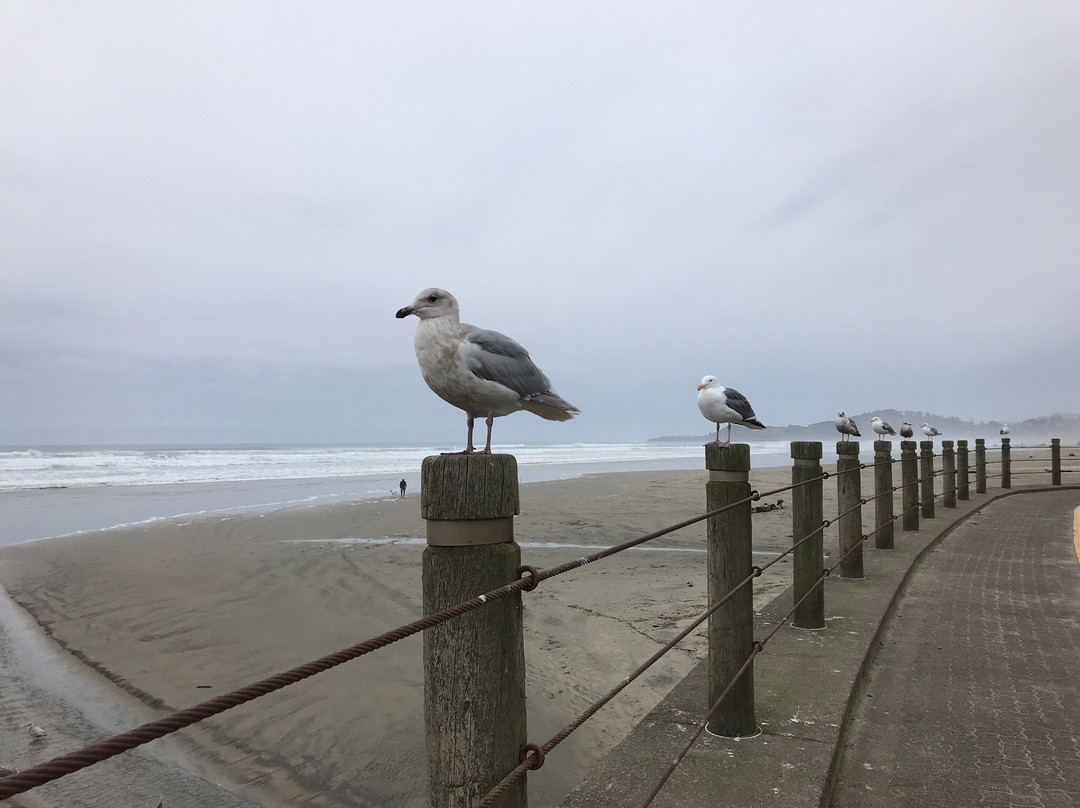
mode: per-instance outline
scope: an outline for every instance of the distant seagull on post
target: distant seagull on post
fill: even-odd
[[[889,424],[884,422],[880,417],[876,416],[871,419],[871,426],[874,432],[881,436],[889,435],[894,436],[896,435],[895,431]]]
[[[854,420],[849,417],[842,411],[840,411],[835,421],[835,427],[842,435],[842,441],[847,441],[850,436],[855,436],[862,437]]]
[[[1002,428],[999,431],[999,435],[1002,437],[1006,437],[1010,434],[1010,430],[1007,424],[1004,424]]]
[[[935,436],[942,434],[935,428],[925,423],[921,425],[921,430],[926,437],[931,439]]]
[[[473,442],[474,419],[484,417],[487,428],[487,439],[483,453],[490,454],[493,419],[524,409],[549,420],[566,421],[581,412],[556,394],[549,380],[535,364],[522,346],[500,332],[482,329],[460,322],[458,301],[450,293],[436,287],[421,291],[412,304],[395,312],[398,319],[415,314],[420,320],[414,338],[415,351],[424,381],[438,396],[467,413],[468,438],[464,454],[476,452]]]
[[[908,439],[912,438],[914,434],[912,426],[909,422],[903,422],[901,426],[900,432],[900,436],[903,438]]]
[[[721,447],[730,447],[731,424],[737,424],[753,429],[766,429],[765,425],[760,422],[746,397],[734,389],[723,387],[714,376],[705,376],[697,387],[698,393],[697,401],[699,409],[706,419],[716,423],[716,437],[714,444]],[[727,423],[727,439],[722,443],[718,437],[721,423]]]

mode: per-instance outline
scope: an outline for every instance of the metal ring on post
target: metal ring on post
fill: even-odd
[[[534,567],[530,565],[522,565],[516,571],[516,576],[525,582],[522,588],[525,591],[531,591],[535,589],[540,582],[539,571]],[[528,578],[523,577],[528,574]]]
[[[545,760],[545,755],[541,747],[533,743],[529,743],[521,746],[520,758],[519,762],[525,763],[529,758],[531,752],[535,760],[535,764],[529,768],[534,771],[542,767]]]

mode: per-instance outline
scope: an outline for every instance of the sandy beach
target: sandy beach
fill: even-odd
[[[22,544],[0,549],[0,579],[10,594],[61,646],[162,716],[371,637],[421,616],[420,575],[424,530],[416,492],[407,497],[243,515],[165,522]],[[256,802],[267,805],[340,806],[349,805],[424,806],[426,784],[422,700],[421,638],[416,636],[205,722],[186,732],[199,753]],[[546,583],[524,598],[530,741],[544,743],[706,608],[704,522]],[[704,512],[705,471],[611,473],[523,485],[515,531],[524,563],[546,568]],[[598,757],[618,742],[706,653],[705,636],[699,631],[557,748],[541,771],[529,776],[530,804],[537,808],[556,805]],[[791,513],[785,508],[753,516],[758,563],[791,545]],[[784,560],[755,582],[755,606],[763,605],[788,587],[790,565]],[[22,768],[71,749],[53,744],[40,749],[2,749],[0,764]],[[790,484],[789,466],[752,471],[751,485],[763,492]],[[826,515],[836,514],[836,481],[824,483]],[[825,531],[825,552],[836,553],[836,526]],[[872,492],[872,469],[863,472],[863,492]],[[864,524],[872,529],[873,508],[863,508]]]

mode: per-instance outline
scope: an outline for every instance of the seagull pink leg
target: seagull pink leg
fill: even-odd
[[[487,436],[485,448],[483,451],[484,454],[491,454],[491,444],[493,421],[494,420],[493,416],[488,416],[485,421],[487,428]]]
[[[446,455],[469,454],[475,452],[473,441],[474,418],[470,416],[467,419],[467,427],[468,431],[467,444],[466,448],[461,452],[447,452],[442,454]]]

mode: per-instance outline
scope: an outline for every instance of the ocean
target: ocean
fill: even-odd
[[[0,545],[168,518],[243,511],[259,512],[397,495],[399,480],[404,479],[410,494],[419,490],[421,461],[427,456],[457,449],[456,445],[369,445],[329,446],[156,446],[0,447]],[[690,443],[643,442],[629,443],[530,444],[495,447],[518,458],[520,482],[570,478],[584,474],[620,471],[703,469],[703,447]],[[774,466],[789,462],[789,443],[776,441],[750,443],[753,466]]]

